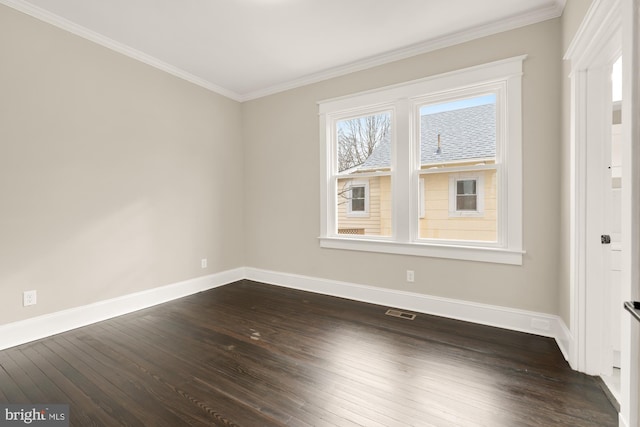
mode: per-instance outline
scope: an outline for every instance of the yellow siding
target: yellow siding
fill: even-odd
[[[484,174],[484,211],[482,216],[458,217],[449,215],[449,183],[451,174],[447,173],[429,174],[422,175],[425,181],[424,189],[425,215],[420,220],[419,229],[421,238],[429,238],[451,240],[464,240],[497,241],[497,209],[496,186],[496,172],[492,170],[477,173]],[[347,216],[347,204],[350,200],[339,197],[338,212],[338,230],[343,229],[351,233],[356,230],[364,230],[363,234],[391,236],[392,232],[392,202],[391,179],[388,175],[363,179],[355,178],[338,179],[338,188],[342,189],[350,181],[369,181],[369,212],[367,216]]]
[[[379,177],[380,182],[381,198],[381,235],[391,236],[392,232],[392,202],[391,179],[389,176]]]
[[[496,188],[496,171],[478,172],[484,175],[484,211],[482,216],[458,217],[449,215],[450,175],[449,173],[423,175],[425,192],[424,196],[425,204],[425,215],[420,221],[420,237],[450,240],[466,240],[497,241],[497,211]]]
[[[390,233],[391,229],[390,224],[390,215],[391,205],[389,200],[390,192],[389,177],[374,177],[370,178],[347,178],[338,180],[338,190],[346,187],[350,181],[356,183],[362,181],[368,181],[369,185],[369,206],[368,215],[364,216],[351,216],[347,214],[349,200],[338,196],[338,230],[343,229],[364,229],[364,234],[369,235],[384,235],[383,233]],[[383,220],[383,216],[388,217]]]

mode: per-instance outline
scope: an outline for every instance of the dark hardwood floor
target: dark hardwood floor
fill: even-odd
[[[413,321],[383,315],[388,308],[244,281],[0,352],[0,403],[69,403],[72,426],[176,426],[187,425],[264,426],[617,426],[617,414],[594,378],[570,370],[553,339],[420,314]]]

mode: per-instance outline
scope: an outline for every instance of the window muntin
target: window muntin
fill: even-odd
[[[522,110],[521,103],[522,66],[526,55],[448,73],[398,85],[326,101],[320,102],[320,127],[322,151],[329,155],[321,160],[323,178],[321,188],[321,247],[516,264],[522,264]],[[335,209],[337,190],[335,159],[335,122],[345,118],[362,116],[385,110],[392,111],[393,128],[391,150],[391,170],[387,171],[393,195],[389,202],[389,210],[393,212],[391,231],[385,236],[344,236],[337,231],[338,216]],[[420,111],[422,107],[494,94],[495,98],[495,155],[478,157],[460,162],[452,161],[422,162],[420,140]],[[463,220],[476,221],[480,229],[487,228],[487,222],[492,223],[493,230],[484,230],[481,237],[458,236],[426,235],[420,229],[421,220],[451,219],[449,213],[456,210],[449,208],[450,178],[452,174],[467,175],[472,174],[478,177],[476,192],[484,191],[484,197],[477,195],[477,211],[459,211]],[[385,171],[375,170],[361,174],[359,178],[371,178]],[[433,207],[439,210],[441,218],[429,218]],[[484,218],[473,218],[480,212],[484,213]],[[442,133],[440,146],[445,147]],[[479,206],[484,202],[484,210]]]

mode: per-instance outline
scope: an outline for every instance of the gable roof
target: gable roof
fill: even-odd
[[[424,115],[421,118],[421,165],[445,163],[478,159],[493,158],[496,154],[496,126],[495,103]],[[389,137],[380,143],[366,161],[355,170],[357,171],[373,170],[391,167],[391,141]],[[438,150],[438,135],[440,135],[440,150]]]

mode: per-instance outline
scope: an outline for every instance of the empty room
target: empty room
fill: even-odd
[[[322,0],[219,0],[102,2],[95,0],[0,0],[0,425],[70,426],[640,426],[640,61],[640,6],[638,0]]]

